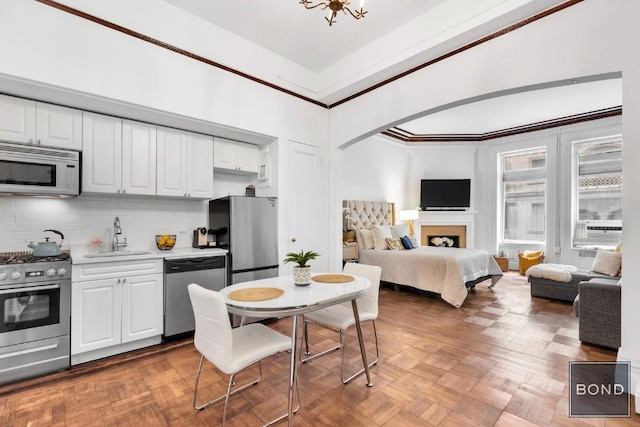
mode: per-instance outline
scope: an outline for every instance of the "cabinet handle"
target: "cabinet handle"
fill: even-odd
[[[29,138],[28,142],[29,144],[33,144],[33,138]]]
[[[125,284],[127,279],[125,278],[123,278],[122,281],[123,284]]]
[[[122,194],[125,194],[126,193],[126,189],[123,189],[122,192]]]
[[[39,138],[37,141],[37,145],[41,145],[41,141]]]

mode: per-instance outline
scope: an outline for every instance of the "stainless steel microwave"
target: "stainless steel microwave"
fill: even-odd
[[[44,147],[0,142],[0,195],[22,195],[72,197],[78,196],[80,188],[80,153],[75,151]]]

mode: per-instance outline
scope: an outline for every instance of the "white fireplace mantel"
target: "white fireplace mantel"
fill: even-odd
[[[419,211],[419,220],[414,220],[414,227],[416,230],[416,236],[420,236],[420,228],[424,225],[466,225],[466,242],[467,248],[474,248],[474,229],[475,211]],[[426,245],[426,243],[420,242],[421,245]]]

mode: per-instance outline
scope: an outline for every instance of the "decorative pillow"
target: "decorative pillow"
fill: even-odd
[[[387,246],[388,244],[388,249],[393,250],[403,250],[405,249],[401,241],[401,238],[386,238]]]
[[[405,235],[406,236],[401,237],[400,239],[404,249],[410,250],[415,248],[412,241],[409,237]]]
[[[606,251],[598,250],[597,254],[592,266],[591,270],[598,273],[605,274],[611,276],[617,276],[620,270],[621,266],[621,253]]]
[[[387,250],[388,248],[386,238],[392,238],[391,232],[389,226],[372,226],[371,231],[373,238],[373,249],[378,250]]]
[[[358,249],[374,249],[374,242],[371,230],[362,229],[357,231],[357,237]]]
[[[397,224],[399,225],[391,226],[390,229],[392,237],[396,238],[396,237],[400,238],[400,237],[408,235],[408,228],[406,224]]]

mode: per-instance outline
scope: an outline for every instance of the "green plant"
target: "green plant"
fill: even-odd
[[[308,261],[312,260],[316,258],[320,255],[315,252],[311,251],[305,252],[302,249],[299,253],[291,252],[285,255],[288,256],[284,259],[284,263],[288,263],[290,262],[297,263],[301,267],[305,267]]]

